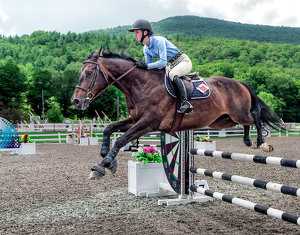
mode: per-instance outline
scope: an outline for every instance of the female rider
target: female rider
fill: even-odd
[[[153,28],[150,22],[143,19],[135,21],[132,27],[129,31],[134,32],[136,37],[137,41],[144,43],[144,47],[143,50],[146,62],[136,61],[137,67],[144,69],[164,68],[169,61],[171,70],[170,69],[169,75],[182,101],[182,104],[178,111],[176,112],[181,113],[193,114],[193,106],[188,102],[187,93],[183,82],[180,77],[190,72],[192,67],[191,61],[187,55],[181,52],[181,51],[165,38],[160,36],[153,36]],[[159,60],[153,63],[153,58],[158,58]]]

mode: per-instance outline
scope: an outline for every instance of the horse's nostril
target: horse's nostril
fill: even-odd
[[[81,102],[76,98],[74,98],[72,103],[75,104],[79,104]]]

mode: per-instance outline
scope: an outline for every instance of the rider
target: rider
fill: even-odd
[[[144,47],[143,50],[146,62],[136,61],[137,67],[144,69],[164,68],[169,61],[170,65],[170,69],[169,76],[177,90],[182,101],[182,105],[177,112],[180,113],[184,113],[193,114],[193,107],[188,101],[186,89],[183,82],[180,77],[191,71],[192,65],[191,61],[187,55],[183,53],[176,47],[165,38],[160,36],[153,36],[153,28],[150,22],[141,18],[140,20],[135,21],[131,29],[129,29],[130,32],[134,32],[136,37],[137,41],[144,43]],[[159,60],[153,63],[153,58],[158,58]]]

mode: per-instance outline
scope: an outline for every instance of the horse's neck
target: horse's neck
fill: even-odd
[[[115,87],[125,94],[127,101],[132,104],[138,102],[136,99],[139,99],[140,95],[145,93],[152,94],[152,90],[157,90],[158,86],[159,87],[163,88],[163,83],[164,71],[160,70],[146,70],[135,68],[131,71],[127,73],[134,65],[133,63],[127,61],[115,59],[106,60],[104,65],[112,77],[109,78],[113,80],[118,79],[125,74],[127,74],[116,82],[114,84]]]
[[[114,80],[118,80],[118,81],[114,83],[114,86],[118,88],[120,90],[125,94],[127,94],[131,92],[131,90],[135,88],[135,89],[139,87],[144,83],[143,80],[145,80],[145,75],[146,71],[145,70],[141,70],[137,68],[132,69],[134,65],[132,63],[125,61],[115,59],[111,59],[113,60],[107,61],[104,65],[105,69],[109,72],[109,76],[112,82],[114,82]]]

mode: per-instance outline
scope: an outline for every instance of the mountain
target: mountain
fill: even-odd
[[[200,36],[219,37],[231,38],[243,40],[247,40],[261,42],[267,42],[283,44],[290,44],[300,45],[300,27],[294,27],[272,26],[260,25],[246,24],[215,19],[195,16],[173,16],[157,22],[152,22],[155,34],[171,37],[180,34]],[[132,27],[129,25],[124,26],[120,26],[113,28],[90,31],[96,33],[106,33],[116,35],[129,34],[128,29]]]

